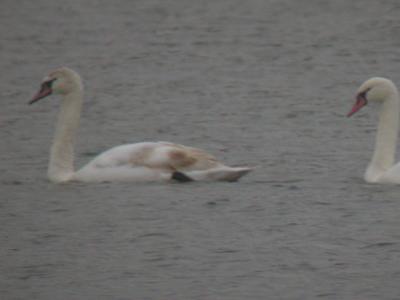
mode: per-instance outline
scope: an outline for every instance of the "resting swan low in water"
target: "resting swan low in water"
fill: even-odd
[[[76,133],[78,128],[83,98],[83,87],[80,76],[74,71],[68,68],[63,67],[53,71],[45,77],[38,92],[28,104],[32,104],[39,100],[52,94],[59,94],[62,98],[60,111],[50,152],[50,158],[48,168],[48,176],[51,181],[58,183],[73,181],[93,182],[110,181],[130,181],[134,182],[151,181],[166,181],[170,180],[187,181],[195,180],[228,181],[235,181],[252,170],[248,167],[229,167],[217,161],[215,157],[199,149],[166,142],[144,142],[117,146],[102,153],[78,171],[74,172],[74,145]]]
[[[348,115],[349,117],[365,106],[369,102],[374,102],[378,103],[382,106],[379,118],[379,122],[376,136],[375,149],[372,159],[365,173],[364,177],[367,182],[376,183],[391,183],[400,184],[400,163],[394,164],[396,146],[398,133],[399,119],[399,106],[400,102],[397,88],[391,80],[379,77],[374,77],[364,82],[358,90],[355,103]]]

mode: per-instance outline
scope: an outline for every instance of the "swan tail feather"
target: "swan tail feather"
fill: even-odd
[[[243,167],[236,167],[234,168],[230,168],[226,170],[222,170],[216,174],[218,176],[218,180],[231,182],[235,182],[239,180],[240,178],[249,173],[252,169],[253,168]]]
[[[209,170],[199,171],[194,171],[186,172],[185,175],[195,181],[221,181],[234,182],[239,180],[243,176],[250,172],[253,169],[249,167],[228,167],[224,166]]]

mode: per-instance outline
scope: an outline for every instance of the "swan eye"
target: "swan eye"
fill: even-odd
[[[57,79],[55,78],[50,80],[49,80],[43,83],[43,86],[44,84],[47,88],[51,89],[52,87],[53,82]]]
[[[369,88],[364,91],[359,93],[359,96],[365,99],[366,100],[367,100],[366,96],[367,98],[367,93],[372,89],[370,88]]]

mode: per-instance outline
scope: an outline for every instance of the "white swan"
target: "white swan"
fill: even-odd
[[[55,70],[45,77],[38,92],[29,103],[30,104],[52,94],[59,94],[63,97],[54,138],[51,149],[48,170],[48,176],[51,181],[58,183],[70,181],[98,182],[105,181],[165,181],[173,179],[178,181],[207,180],[234,181],[252,170],[247,167],[229,167],[219,162],[211,155],[199,149],[188,147],[182,145],[165,142],[146,142],[117,146],[99,155],[77,172],[74,171],[74,145],[76,132],[78,128],[83,98],[83,87],[80,76],[74,71],[68,68],[63,67]]]
[[[397,88],[391,80],[379,77],[374,77],[364,82],[358,90],[355,103],[348,115],[349,117],[358,111],[370,101],[381,103],[382,107],[379,118],[379,123],[377,131],[374,154],[370,163],[365,173],[364,177],[367,182],[376,183],[395,183],[400,184],[400,163],[394,164],[396,146],[398,133],[399,119],[399,106],[400,102]]]

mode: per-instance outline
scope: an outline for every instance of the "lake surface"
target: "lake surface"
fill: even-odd
[[[346,0],[330,1],[260,0],[164,1],[160,0],[20,1],[4,0],[1,5],[0,50],[1,81],[0,148],[0,299],[179,299],[400,299],[400,186],[365,184],[362,176],[372,154],[377,117],[376,110],[368,106],[350,120],[344,117],[353,104],[355,91],[364,80],[373,76],[385,76],[400,84],[400,5],[399,1]],[[85,85],[85,103],[76,151],[76,165],[81,166],[95,155],[115,145],[133,142],[166,140],[206,149],[228,164],[258,166],[256,170],[236,183],[143,184],[119,183],[54,185],[46,179],[48,154],[59,104],[58,97],[49,97],[32,106],[26,105],[49,70],[64,65],[73,68],[82,75]]]

